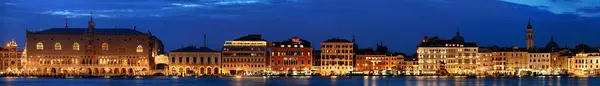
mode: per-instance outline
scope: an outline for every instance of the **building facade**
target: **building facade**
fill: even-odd
[[[197,48],[193,46],[190,46],[178,49],[169,52],[168,54],[169,58],[169,62],[168,66],[169,68],[168,75],[191,76],[198,75],[196,76],[215,75],[220,75],[221,71],[221,52],[219,51],[214,50],[207,47],[203,47]]]
[[[27,35],[26,48],[27,52],[26,63],[24,66],[26,74],[33,75],[77,75],[100,76],[125,75],[131,76],[136,75],[151,75],[154,68],[154,61],[153,57],[163,52],[162,43],[157,37],[153,36],[150,32],[144,33],[136,30],[136,28],[96,28],[94,21],[90,20],[88,23],[88,28],[53,28],[40,31],[27,31],[26,37]]]
[[[323,75],[343,75],[348,74],[355,69],[353,67],[354,53],[354,46],[353,42],[348,41],[348,40],[336,38],[332,38],[322,42],[321,45],[321,56],[320,61],[321,65],[320,66],[319,73]]]
[[[270,56],[270,71],[271,73],[280,74],[303,75],[311,75],[313,70],[312,66],[313,62],[313,49],[310,42],[299,38],[298,37],[294,37],[290,39],[285,41],[279,42],[274,42],[271,44],[270,51],[271,52]]]
[[[268,68],[269,56],[267,52],[267,41],[261,38],[261,35],[249,35],[234,40],[230,40],[226,41],[223,47],[222,54],[222,70],[224,74],[235,75],[263,75]]]
[[[0,49],[0,74],[22,74],[23,70],[23,62],[22,58],[24,55],[23,51],[18,50],[18,46],[16,42],[13,40],[12,40]]]
[[[581,53],[577,53],[575,57],[569,59],[569,68],[568,72],[578,76],[589,76],[600,75],[600,53],[596,52],[583,52]]]
[[[355,72],[361,73],[365,75],[385,75],[398,74],[398,70],[399,70],[401,66],[400,65],[404,60],[404,56],[400,54],[394,54],[386,52],[381,52],[375,51],[370,48],[366,48],[368,49],[361,49],[357,51],[356,52],[354,71]],[[388,48],[379,44],[377,50],[381,50],[381,48]]]
[[[458,75],[477,74],[477,69],[479,65],[478,61],[479,57],[477,55],[478,51],[478,47],[475,43],[471,43],[465,42],[457,31],[457,35],[450,40],[442,40],[438,37],[434,37],[430,38],[426,37],[422,40],[417,49],[417,51],[419,62],[419,69],[421,70],[421,74],[426,75]]]

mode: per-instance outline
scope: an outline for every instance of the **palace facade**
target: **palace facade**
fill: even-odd
[[[131,76],[136,75],[150,75],[154,69],[154,61],[153,57],[163,52],[163,46],[161,40],[154,36],[149,32],[145,33],[139,31],[135,28],[96,28],[94,21],[90,20],[87,28],[70,28],[67,26],[64,28],[53,28],[40,31],[27,31],[26,36],[26,43],[27,57],[23,58],[27,60],[25,65],[24,63],[25,73],[31,75],[79,75],[100,76],[123,75]]]
[[[451,74],[454,75],[458,75],[477,74],[477,69],[479,65],[479,56],[477,56],[478,50],[478,46],[474,43],[465,42],[462,36],[457,32],[455,37],[450,40],[443,40],[438,37],[434,37],[430,38],[426,37],[422,40],[417,49],[418,58],[419,62],[419,69],[421,70],[421,74],[428,75],[447,75]]]
[[[321,51],[320,62],[321,64],[319,70],[318,70],[320,74],[325,75],[343,75],[348,74],[355,69],[353,68],[354,64],[354,46],[353,42],[343,39],[336,38],[332,38],[322,42],[321,45]]]
[[[17,43],[13,40],[12,40],[4,46],[1,47],[0,52],[0,74],[22,74],[23,70],[23,66],[24,62],[23,62],[22,58],[24,55],[23,51],[19,50],[18,51],[18,47]]]
[[[170,63],[169,61],[168,67],[169,67],[168,75],[181,75],[185,76],[190,75],[197,75],[201,76],[206,75],[220,75],[221,71],[221,52],[219,51],[214,50],[207,47],[203,47],[197,48],[193,46],[190,46],[178,49],[169,52],[168,54]]]
[[[290,39],[285,41],[279,42],[274,42],[271,44],[270,51],[271,52],[270,59],[271,60],[270,65],[270,72],[280,74],[303,75],[311,75],[312,73],[313,67],[312,69],[313,61],[313,49],[311,45],[311,42],[301,39],[297,37],[294,37]]]

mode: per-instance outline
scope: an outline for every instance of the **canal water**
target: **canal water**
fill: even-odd
[[[0,79],[0,85],[3,86],[465,86],[463,85],[472,86],[566,86],[596,86],[600,85],[600,77],[580,78],[558,77],[524,77],[520,78],[516,77],[506,78],[473,78],[457,77],[423,76],[358,76],[344,77],[340,76],[336,77],[308,76],[301,76],[297,77],[216,77],[193,77],[185,78],[163,77],[126,78],[121,77],[103,78],[10,78],[6,77]]]

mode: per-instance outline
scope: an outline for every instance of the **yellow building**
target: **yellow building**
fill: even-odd
[[[422,40],[417,49],[418,58],[419,62],[419,69],[421,70],[421,74],[426,75],[449,75],[447,74],[456,75],[464,75],[477,74],[477,68],[479,65],[478,61],[479,57],[477,55],[478,51],[478,47],[475,43],[471,43],[465,42],[458,32],[457,35],[451,40],[442,40],[438,37],[434,37],[430,38],[426,37]]]
[[[401,62],[401,67],[400,72],[404,75],[420,75],[419,65],[418,63],[418,59],[415,57],[407,57],[403,59],[405,60]]]
[[[205,47],[195,48],[197,47],[190,46],[170,51],[168,54],[169,58],[169,62],[168,66],[169,68],[168,75],[199,75],[197,76],[206,75],[219,75],[221,72],[221,63],[221,52]]]
[[[582,53],[577,53],[575,57],[569,59],[569,71],[567,72],[574,74],[578,76],[591,76],[600,75],[600,53],[598,52],[586,52]]]
[[[13,75],[14,74],[21,74],[23,71],[23,63],[22,56],[24,56],[24,53],[21,51],[19,51],[17,46],[18,46],[14,40],[12,40],[4,46],[1,47],[0,52],[0,75],[9,74]]]
[[[321,54],[320,62],[321,64],[319,70],[318,70],[320,74],[325,75],[344,75],[349,73],[354,70],[353,66],[354,62],[353,63],[355,52],[354,54],[354,49],[353,42],[348,41],[348,40],[336,38],[332,38],[325,41],[321,43]]]
[[[263,75],[267,69],[268,64],[269,60],[267,53],[267,41],[261,38],[261,35],[249,35],[233,40],[225,41],[222,52],[222,68],[223,74],[238,75]]]
[[[138,75],[149,75],[153,74],[154,66],[154,57],[163,52],[163,46],[161,41],[150,33],[151,32],[145,33],[139,31],[135,28],[96,28],[94,21],[89,20],[87,28],[53,28],[40,31],[27,31],[26,51],[27,57],[25,57],[26,63],[24,66],[26,75],[47,75],[102,76],[120,76],[125,75],[129,76]]]
[[[535,52],[537,53],[528,53],[528,57],[529,63],[528,61],[529,71],[530,71],[535,75],[549,75],[553,74],[550,72],[552,71],[551,66],[551,53],[539,52]]]

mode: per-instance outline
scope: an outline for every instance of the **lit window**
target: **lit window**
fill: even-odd
[[[109,50],[109,45],[107,43],[103,43],[102,46],[102,50],[106,51]]]
[[[285,47],[285,45],[281,45],[281,47]]]
[[[298,45],[294,45],[294,47],[298,47]]]
[[[136,49],[136,52],[143,52],[143,47],[140,45],[138,45]]]
[[[305,46],[301,45],[299,46],[302,48]]]
[[[43,48],[44,48],[42,43],[40,42],[38,42],[36,46],[36,49],[39,50],[43,50]]]
[[[73,45],[73,50],[80,50],[80,46],[79,43],[75,42]]]
[[[55,42],[54,49],[55,50],[62,50],[62,48],[61,44],[57,42],[56,44]]]
[[[291,47],[291,45],[287,45],[287,47]]]

